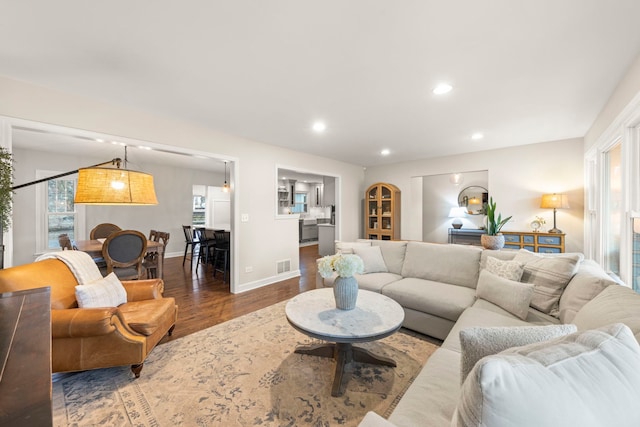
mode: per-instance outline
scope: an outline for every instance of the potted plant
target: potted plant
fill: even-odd
[[[487,233],[481,236],[481,242],[483,247],[487,249],[498,250],[504,247],[504,236],[499,232],[502,228],[512,217],[512,216],[502,219],[501,213],[496,215],[496,204],[491,197],[486,209],[487,226],[486,229]]]
[[[13,193],[12,189],[13,173],[13,158],[11,153],[3,147],[0,147],[0,268],[4,268],[4,253],[3,236],[4,230],[8,229],[11,223],[11,217],[12,199]]]

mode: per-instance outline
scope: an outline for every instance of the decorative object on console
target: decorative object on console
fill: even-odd
[[[568,196],[565,194],[558,194],[555,193],[551,194],[545,194],[542,196],[541,203],[540,207],[546,209],[553,209],[553,218],[554,220],[552,229],[548,230],[549,233],[562,233],[562,231],[556,227],[556,215],[557,209],[568,209],[569,207]]]
[[[452,227],[456,229],[460,229],[462,227],[463,223],[461,219],[462,218],[466,217],[466,209],[463,207],[452,207],[450,210],[448,217],[450,218],[454,218],[452,222]]]
[[[488,201],[488,190],[481,186],[469,186],[460,191],[458,195],[458,206],[465,208],[467,215],[485,215]]]
[[[481,241],[484,248],[494,250],[498,250],[502,248],[505,242],[504,237],[500,232],[502,228],[511,218],[511,216],[503,219],[500,213],[496,216],[496,204],[491,197],[486,209],[487,219],[487,233],[481,236]]]
[[[350,254],[336,254],[338,255],[327,256],[323,257],[318,264],[318,271],[323,278],[328,278],[332,276],[334,272],[338,274],[333,287],[334,296],[336,301],[336,308],[344,310],[350,310],[354,309],[357,301],[358,287],[357,281],[353,275],[356,274],[362,274],[364,270],[364,265],[362,260],[359,256]]]

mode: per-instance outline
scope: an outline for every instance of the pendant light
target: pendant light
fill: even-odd
[[[223,192],[229,192],[230,188],[229,189],[229,185],[227,182],[227,161],[224,161],[225,167],[225,180],[222,189]]]

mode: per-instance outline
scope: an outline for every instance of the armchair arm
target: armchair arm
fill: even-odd
[[[162,298],[162,296],[164,289],[164,283],[162,279],[146,279],[148,280],[121,281],[127,293],[127,300],[128,302]]]
[[[52,338],[68,338],[98,336],[110,334],[116,330],[113,317],[120,317],[120,311],[115,307],[107,308],[89,308],[57,309],[51,310]]]

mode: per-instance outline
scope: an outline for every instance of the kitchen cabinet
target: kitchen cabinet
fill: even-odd
[[[396,240],[400,239],[400,220],[401,192],[395,185],[386,183],[377,183],[370,186],[365,193],[365,238],[369,239],[390,240]]]

